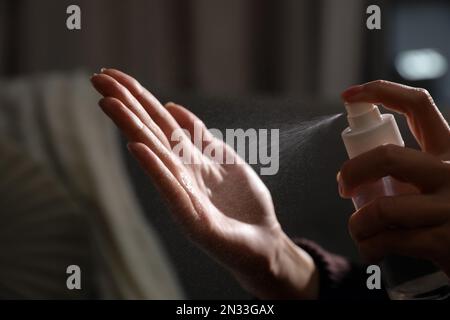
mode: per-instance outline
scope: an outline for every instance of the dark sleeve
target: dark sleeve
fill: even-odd
[[[327,300],[338,299],[371,300],[387,300],[389,299],[384,288],[377,290],[369,290],[366,285],[367,276],[365,266],[356,264],[349,261],[343,257],[328,252],[312,241],[305,239],[295,239],[294,242],[311,255],[318,269],[320,278],[319,299],[323,299]]]

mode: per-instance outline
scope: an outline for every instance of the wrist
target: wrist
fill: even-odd
[[[260,299],[315,299],[318,297],[319,285],[319,277],[317,269],[311,256],[305,251],[296,245],[282,230],[273,237],[273,246],[262,264],[255,270],[250,270],[243,274],[236,274],[236,277],[245,288]]]
[[[282,244],[278,247],[280,251],[278,260],[273,271],[272,270],[273,276],[287,295],[282,296],[281,298],[299,299],[315,299],[318,297],[319,285],[319,274],[313,259],[307,252],[298,246],[283,232],[280,240]]]

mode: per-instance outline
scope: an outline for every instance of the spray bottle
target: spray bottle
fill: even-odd
[[[412,258],[396,256],[390,256],[385,258],[381,264],[382,276],[388,293],[391,299],[397,300],[414,299],[443,299],[450,295],[450,284],[447,276],[430,262]],[[380,145],[390,144],[405,146],[393,114],[381,114],[377,106],[369,103],[347,103],[346,107],[349,126],[341,134],[349,157],[353,158]],[[352,199],[356,210],[380,196],[393,196],[410,191],[412,187],[389,176],[387,176],[375,182],[359,187],[358,194]]]

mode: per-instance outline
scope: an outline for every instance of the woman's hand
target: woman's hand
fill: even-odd
[[[375,181],[385,176],[390,176],[413,185],[416,192],[390,197],[381,197],[373,201],[354,213],[349,220],[349,230],[361,253],[369,262],[376,262],[389,253],[427,259],[432,261],[450,276],[450,128],[426,90],[409,87],[385,81],[376,81],[353,87],[343,93],[343,99],[348,102],[362,102],[381,103],[387,108],[403,114],[407,117],[409,126],[420,146],[421,151],[390,145],[382,146],[347,161],[342,168],[338,179],[341,194],[345,197],[352,197],[360,186],[366,183]]]
[[[119,71],[111,69],[102,69],[102,74],[92,76],[92,82],[95,87],[104,97],[99,103],[104,112],[113,120],[130,142],[128,146],[130,151],[153,181],[167,201],[175,220],[179,222],[190,238],[218,261],[229,269],[246,289],[260,298],[316,298],[318,289],[318,279],[313,261],[309,255],[292,243],[282,230],[276,217],[270,193],[254,171],[228,146],[222,141],[215,138],[195,115],[181,106],[171,103],[164,106],[133,78]],[[206,147],[223,151],[223,159],[231,159],[234,164],[222,164],[203,154]],[[174,145],[181,145],[184,152],[189,153],[196,162],[187,163],[173,151]],[[195,145],[190,137],[194,137],[195,128],[199,129],[203,137],[203,146]],[[180,128],[186,129],[189,135],[181,131]]]

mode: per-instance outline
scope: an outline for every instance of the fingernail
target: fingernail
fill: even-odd
[[[101,73],[102,73],[107,70],[107,69],[103,67],[103,68],[100,69]]]
[[[99,75],[97,73],[92,73],[94,74],[90,77],[91,81],[95,76]]]
[[[134,149],[135,151],[134,147],[135,147],[133,142],[129,142],[128,144],[127,142],[127,150],[128,148],[129,152],[134,153]]]
[[[99,100],[98,105],[103,109],[107,109],[106,106],[107,103],[106,102],[105,98],[103,98]]]
[[[345,90],[341,95],[342,99],[346,101],[347,101],[359,93],[362,92],[363,88],[364,88],[363,85],[355,85]]]
[[[127,143],[127,148],[129,151],[134,157],[138,157],[139,153],[139,143],[135,141],[132,141]]]

